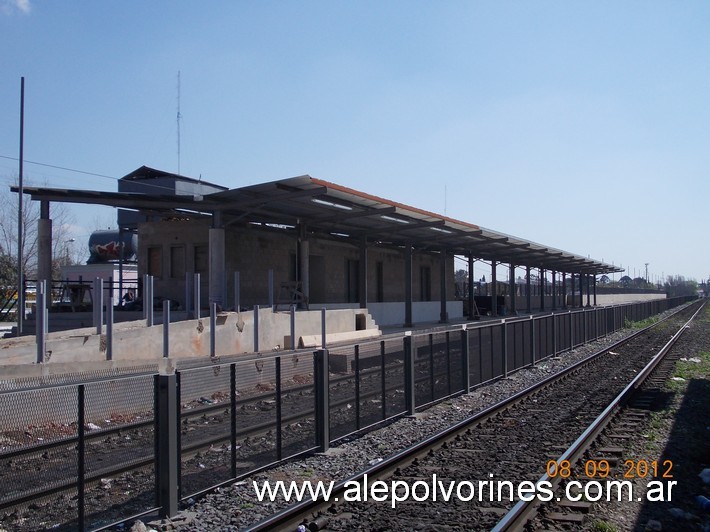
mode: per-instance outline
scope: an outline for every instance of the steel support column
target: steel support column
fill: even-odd
[[[540,301],[539,310],[542,312],[545,308],[545,271],[542,267],[539,270],[539,281]]]
[[[573,309],[576,305],[575,294],[575,274],[571,272],[570,276],[571,284],[571,299],[572,303],[571,306]]]
[[[161,518],[167,518],[175,516],[178,512],[178,471],[179,451],[175,434],[179,431],[177,411],[177,383],[175,374],[169,375],[155,375],[156,402],[155,409],[156,457],[156,486],[157,504]]]
[[[297,280],[300,284],[301,292],[305,301],[300,302],[301,308],[306,308],[309,301],[310,303],[310,275],[309,242],[307,239],[307,233],[305,224],[299,224],[298,257],[298,261],[299,269],[296,276]]]
[[[491,262],[491,316],[498,316],[497,301],[497,279],[496,272],[497,262],[493,259]]]
[[[531,266],[526,266],[526,310],[527,313],[531,313]]]
[[[409,241],[405,247],[404,267],[405,267],[404,277],[405,301],[405,312],[404,327],[412,327],[412,245]]]
[[[446,248],[442,248],[439,255],[440,269],[440,323],[448,323],[447,300],[447,289],[446,276],[447,266],[446,268],[447,260]]]
[[[209,230],[209,300],[210,304],[214,302],[221,308],[225,308],[225,303],[224,299],[225,295],[226,280],[225,265],[225,231],[220,211],[213,213],[212,226]]]
[[[593,297],[594,305],[596,308],[597,304],[597,289],[596,291],[597,285],[597,279],[596,274],[592,276],[593,286]]]
[[[367,308],[368,302],[368,258],[367,239],[364,237],[360,245],[360,256],[358,273],[359,277],[358,287],[359,289],[359,302],[360,308]]]
[[[567,273],[563,272],[562,277],[562,308],[566,309],[568,305],[567,304],[567,293],[566,278],[566,274]]]
[[[551,274],[552,278],[552,303],[551,310],[553,311],[557,309],[557,296],[556,275],[556,271],[552,270]]]
[[[590,276],[589,274],[585,274],[586,287],[587,295],[587,307],[591,307],[590,292]]]
[[[511,263],[509,266],[509,276],[510,310],[510,315],[517,316],[516,299],[516,293],[515,270],[515,265]]]
[[[473,255],[469,252],[468,257],[468,317],[471,321],[474,317],[475,312],[474,279],[474,260]]]
[[[48,290],[51,294],[52,266],[52,221],[50,218],[50,205],[48,201],[40,201],[40,218],[37,223],[37,281],[47,280],[49,285]]]

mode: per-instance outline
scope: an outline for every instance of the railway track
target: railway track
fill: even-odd
[[[0,469],[0,483],[4,487],[0,500],[0,511],[9,511],[21,505],[71,491],[76,488],[75,459],[79,436],[75,434],[31,445],[10,447],[0,452],[0,460],[11,467]],[[140,420],[88,431],[84,435],[87,463],[85,479],[87,486],[100,486],[102,481],[130,472],[133,497],[139,491],[147,501],[152,497],[154,456],[154,420],[151,412],[138,414]],[[230,425],[230,402],[228,397],[218,402],[204,398],[182,405],[180,416],[181,452],[183,472],[182,493],[186,496],[199,492],[204,486],[218,483],[231,440]],[[360,401],[354,401],[354,384],[352,375],[331,377],[332,429],[339,430],[338,413],[351,403],[357,404],[357,416],[363,427],[387,418],[387,409],[402,408],[401,379],[392,385],[392,375],[402,373],[402,360],[397,353],[389,353],[387,365],[360,370],[357,386]],[[258,467],[258,462],[270,463],[275,449],[273,431],[277,397],[275,390],[241,398],[235,402],[238,410],[236,437],[239,443],[237,455],[245,472]],[[284,446],[284,455],[288,457],[292,449],[313,447],[312,430],[314,403],[313,384],[288,386],[281,393],[283,426],[288,444]],[[422,368],[415,384],[422,390],[430,386],[432,380],[445,380],[450,364],[440,349],[436,349],[435,373],[427,372],[424,361],[416,364]],[[215,470],[215,481],[210,481],[204,471],[210,467]],[[385,393],[387,403],[371,400]],[[343,426],[350,424],[344,419]]]
[[[700,306],[695,304],[564,371],[374,466],[354,477],[335,484],[328,500],[304,501],[254,525],[251,530],[290,529],[304,523],[313,530],[382,529],[474,529],[478,530],[493,529],[513,507],[518,496],[507,487],[525,481],[534,486],[550,462],[554,463],[566,456],[567,449],[586,431],[620,394],[627,395],[638,386],[641,376],[652,373],[648,361],[659,361],[662,357],[655,355],[666,346],[668,337],[684,326],[687,319]],[[463,487],[463,503],[454,496],[447,503],[442,492],[435,502],[431,495],[437,488],[437,481],[449,486]],[[377,484],[381,489],[378,495],[381,500],[356,501]],[[407,501],[404,496],[411,487],[415,487]],[[413,502],[412,493],[421,500]]]

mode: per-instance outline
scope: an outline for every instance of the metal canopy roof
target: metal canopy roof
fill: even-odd
[[[35,200],[97,204],[133,209],[155,214],[201,216],[221,211],[225,221],[231,220],[275,225],[281,227],[305,224],[308,232],[338,239],[355,240],[354,244],[366,243],[396,246],[411,244],[419,250],[441,250],[464,255],[470,253],[478,258],[571,273],[607,273],[624,271],[618,267],[440,215],[304,175],[195,197],[182,195],[156,195],[24,187],[24,191]]]

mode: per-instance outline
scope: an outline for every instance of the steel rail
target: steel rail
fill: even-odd
[[[688,307],[683,307],[669,316],[622,339],[551,376],[449,427],[444,429],[425,439],[344,480],[337,482],[331,491],[331,499],[339,498],[344,492],[346,486],[352,487],[354,483],[363,484],[368,477],[379,478],[386,477],[398,469],[405,467],[417,458],[437,449],[445,442],[469,430],[473,427],[533,395],[546,387],[550,386],[596,361],[608,352],[618,348],[680,313]],[[326,501],[321,498],[314,500],[308,499],[290,506],[244,529],[250,531],[295,529],[299,525],[308,523],[308,516],[319,514],[335,503],[331,500]]]
[[[572,464],[576,462],[590,446],[609,423],[616,412],[627,404],[632,397],[665,358],[682,334],[705,306],[704,301],[686,323],[678,330],[637,375],[617,396],[577,439],[557,460],[558,465],[562,460],[567,460]],[[491,532],[502,532],[522,530],[527,521],[536,514],[540,502],[535,497],[528,501],[520,500],[498,523]],[[555,489],[561,481],[559,477],[552,478],[546,473],[536,481],[536,486],[543,482],[549,482]]]

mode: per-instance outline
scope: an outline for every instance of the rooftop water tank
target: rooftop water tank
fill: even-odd
[[[121,247],[123,247],[123,261],[133,261],[136,259],[137,243],[137,234],[128,231],[110,230],[100,230],[92,233],[89,239],[89,246],[90,256],[86,264],[91,264],[107,262],[112,262],[121,260]]]

